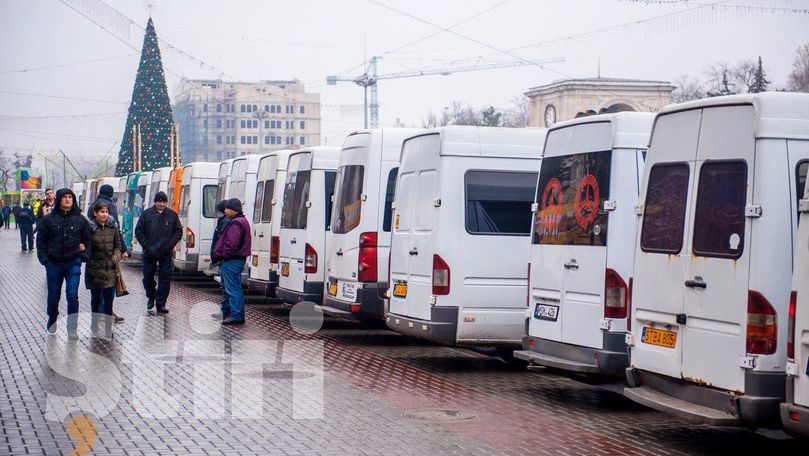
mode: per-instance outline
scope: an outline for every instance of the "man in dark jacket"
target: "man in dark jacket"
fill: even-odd
[[[22,208],[17,212],[15,217],[18,228],[19,226],[22,251],[33,250],[34,248],[34,227],[36,220],[34,212],[30,206],[29,202],[25,201]]]
[[[241,274],[244,269],[246,259],[251,253],[251,233],[249,224],[242,211],[242,204],[238,199],[234,198],[227,201],[224,212],[229,220],[218,237],[214,250],[215,257],[222,261],[220,268],[221,283],[224,284],[228,315],[222,322],[223,325],[229,325],[244,324],[244,296],[241,281]]]
[[[215,247],[222,230],[227,224],[229,220],[224,212],[227,200],[222,200],[215,205],[215,213],[217,217],[217,225],[213,234],[210,253],[211,261],[211,268],[221,265],[221,260],[217,259],[215,253]],[[220,279],[220,289],[222,293],[222,300],[220,304],[221,313],[212,315],[211,317],[225,319],[228,317],[228,308],[224,285]]]
[[[148,299],[147,306],[147,313],[156,306],[156,313],[169,313],[165,307],[170,289],[173,250],[182,237],[183,231],[177,215],[174,211],[168,208],[168,200],[166,194],[160,190],[154,197],[155,204],[142,212],[135,229],[135,237],[142,247],[143,251],[143,284]],[[154,276],[156,271],[158,272],[158,280],[156,293]]]
[[[108,217],[115,221],[119,230],[121,225],[117,212],[117,206],[114,200],[114,189],[110,184],[105,184],[100,187],[98,195],[96,199],[89,207],[96,207],[96,203],[102,203],[108,207],[109,216]],[[121,247],[122,259],[129,259],[130,255],[124,242]],[[113,312],[114,319],[116,323],[124,322],[124,318],[118,315]]]
[[[56,203],[55,197],[54,190],[48,187],[45,191],[45,198],[43,202],[38,206],[36,213],[37,226],[41,220],[51,212],[52,212],[55,207]]]
[[[2,208],[2,213],[4,221],[5,227],[6,229],[10,229],[11,207],[8,205],[4,205]]]
[[[56,332],[56,323],[58,316],[58,306],[63,282],[64,283],[68,314],[68,333],[71,338],[77,337],[78,293],[81,271],[81,263],[90,259],[91,235],[88,221],[82,214],[76,203],[76,196],[70,189],[64,188],[57,191],[56,196],[58,207],[42,219],[37,236],[37,252],[39,261],[46,267],[48,296],[47,300],[48,332],[52,334]]]

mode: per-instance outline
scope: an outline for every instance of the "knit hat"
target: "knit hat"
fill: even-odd
[[[242,213],[242,205],[239,199],[235,198],[230,198],[225,204],[225,208],[230,209],[238,213]]]
[[[215,207],[215,212],[218,213],[223,214],[226,206],[227,200],[222,200],[216,204]]]
[[[157,193],[154,198],[154,202],[168,202],[168,200],[167,195],[162,191],[157,192]]]
[[[99,190],[99,195],[103,195],[109,199],[113,197],[114,192],[114,188],[111,185],[107,184],[103,184]]]

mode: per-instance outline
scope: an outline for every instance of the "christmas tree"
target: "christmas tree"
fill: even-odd
[[[123,137],[116,170],[116,176],[124,176],[134,171],[137,165],[134,161],[133,146],[133,127],[139,126],[142,170],[151,170],[170,165],[171,156],[170,147],[171,128],[174,123],[171,104],[168,95],[157,38],[152,19],[148,19],[142,51]]]

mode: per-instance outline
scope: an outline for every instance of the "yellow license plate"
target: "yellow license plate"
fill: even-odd
[[[676,345],[677,334],[676,332],[657,329],[644,326],[642,334],[642,342],[649,344],[670,348],[674,348]]]
[[[407,284],[405,283],[396,283],[394,286],[393,295],[397,297],[402,297],[402,298],[406,297],[407,291]]]
[[[281,275],[285,277],[289,276],[289,264],[287,263],[282,263],[281,271]]]
[[[328,291],[329,295],[334,296],[336,296],[337,290],[337,283],[331,283],[330,282]]]
[[[252,259],[252,265],[254,266],[258,266],[258,256],[256,255],[254,255]]]

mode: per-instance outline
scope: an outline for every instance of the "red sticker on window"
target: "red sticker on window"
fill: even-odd
[[[541,211],[540,215],[542,219],[542,224],[545,229],[551,229],[557,226],[559,219],[559,214],[561,213],[562,193],[562,186],[560,182],[557,178],[552,178],[546,185],[543,194]]]
[[[575,217],[578,224],[582,229],[586,229],[596,218],[598,213],[599,197],[599,188],[595,177],[591,174],[587,174],[581,181],[577,191],[575,205]]]

